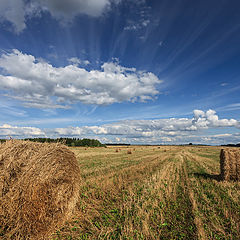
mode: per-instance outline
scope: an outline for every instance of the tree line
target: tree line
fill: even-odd
[[[30,141],[44,143],[59,143],[59,142],[64,144],[68,146],[73,146],[92,147],[105,147],[106,145],[101,143],[99,140],[93,139],[83,138],[85,139],[73,138],[58,138],[54,139],[50,138],[26,138],[25,141]],[[4,142],[7,140],[5,139],[0,139],[0,142]]]

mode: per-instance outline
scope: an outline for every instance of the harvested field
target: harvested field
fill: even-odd
[[[151,239],[240,239],[240,210],[239,206],[240,198],[240,182],[220,181],[220,147],[202,147],[188,146],[184,147],[172,146],[151,147],[135,146],[132,154],[127,154],[129,148],[121,146],[121,151],[115,152],[120,147],[96,148],[88,148],[87,152],[84,148],[71,148],[77,157],[81,170],[80,197],[71,220],[66,222],[64,226],[56,230],[54,234],[49,239],[53,240],[77,239]]]

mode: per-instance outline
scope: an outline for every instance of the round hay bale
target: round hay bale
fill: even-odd
[[[0,228],[7,239],[45,239],[59,226],[69,218],[76,204],[79,194],[80,172],[78,164],[74,154],[66,146],[59,144],[46,144],[29,142],[17,140],[10,140],[5,143],[0,145]]]
[[[221,149],[220,156],[220,162],[221,178],[222,180],[231,181],[229,180],[239,181],[240,179],[240,150],[238,149]]]
[[[132,154],[132,151],[131,150],[127,150],[127,154]]]

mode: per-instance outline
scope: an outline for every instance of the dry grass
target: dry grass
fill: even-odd
[[[83,176],[85,180],[81,185],[82,196],[75,217],[72,222],[66,224],[65,228],[54,235],[55,239],[185,239],[240,239],[239,224],[240,212],[237,206],[240,196],[236,189],[240,189],[240,185],[232,183],[226,184],[215,179],[219,172],[219,158],[220,148],[208,147],[185,147],[163,146],[153,151],[153,147],[135,146],[134,154],[126,156],[126,152],[129,148],[122,148],[126,150],[115,154],[116,146],[108,149],[92,149],[87,157],[80,148],[74,148],[81,166]]]
[[[57,230],[50,240],[109,239],[115,240],[162,239],[189,239],[193,240],[224,239],[240,239],[240,211],[239,207],[240,195],[240,183],[232,181],[219,181],[220,170],[219,165],[219,154],[221,149],[217,147],[193,147],[164,146],[154,148],[150,146],[134,146],[135,151],[128,156],[127,151],[133,149],[123,146],[117,155],[115,151],[120,148],[112,146],[107,148],[89,148],[87,152],[82,148],[71,148],[74,152],[80,165],[82,180],[80,184],[80,198],[76,206],[73,218],[65,224],[63,228]]]
[[[65,146],[58,144],[44,144],[20,141],[14,140],[10,140],[5,143],[0,145],[0,228],[4,234],[4,239],[47,239],[47,236],[58,226],[67,220],[70,216],[74,208],[78,198],[79,193],[80,173],[76,159],[73,153]]]
[[[231,180],[238,181],[240,180],[240,150],[238,149],[231,149],[227,148],[229,149],[222,149],[220,155],[220,161],[221,177],[222,179],[227,181]]]

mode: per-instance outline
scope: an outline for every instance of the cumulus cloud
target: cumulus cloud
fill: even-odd
[[[10,137],[18,137],[22,138],[27,137],[34,137],[45,136],[45,134],[41,129],[33,127],[24,127],[12,126],[7,124],[3,124],[5,125],[0,126],[0,137],[5,137],[3,138]]]
[[[116,123],[87,127],[89,126],[62,128],[54,129],[52,134],[56,136],[62,135],[66,136],[91,135],[97,136],[95,135],[113,136],[116,140],[116,137],[120,139],[131,139],[130,142],[133,141],[145,143],[144,141],[149,143],[154,142],[162,143],[166,142],[177,143],[185,143],[190,141],[195,142],[205,142],[209,143],[216,140],[222,140],[225,138],[230,139],[234,137],[232,134],[227,133],[209,136],[201,135],[205,130],[212,129],[231,127],[239,128],[239,121],[232,119],[220,119],[212,109],[205,112],[200,110],[194,110],[194,114],[193,118],[172,118],[168,119],[146,120],[127,120]],[[234,138],[235,142],[238,138]]]
[[[156,87],[161,81],[152,72],[138,71],[134,68],[130,68],[124,67],[115,62],[108,62],[103,64],[100,70],[94,70],[88,71],[73,64],[57,68],[48,63],[43,60],[39,61],[34,56],[25,54],[15,49],[12,52],[3,54],[0,58],[0,68],[2,68],[2,75],[0,75],[0,90],[5,91],[5,95],[11,97],[15,98],[23,102],[26,106],[35,107],[43,107],[52,106],[64,108],[68,104],[79,102],[87,104],[110,104],[118,102],[129,101],[133,102],[138,101],[144,101],[154,99],[159,92]]]
[[[208,110],[206,113],[202,111],[198,110],[194,110],[194,115],[193,124],[196,129],[202,128],[217,127],[230,127],[234,126],[235,127],[239,127],[239,123],[237,120],[233,119],[219,119],[219,118],[214,110]]]
[[[0,0],[0,21],[3,22],[5,21],[11,23],[16,33],[20,33],[22,31],[26,28],[26,19],[35,16],[40,16],[42,12],[50,12],[51,16],[59,20],[64,22],[68,22],[78,15],[83,14],[93,17],[98,17],[102,15],[104,11],[110,9],[112,3],[120,3],[120,0],[50,0],[31,0],[27,1],[23,0]]]
[[[205,112],[200,110],[194,110],[194,114],[192,118],[175,118],[151,120],[127,120],[116,123],[100,125],[101,126],[90,126],[72,127],[49,129],[42,129],[27,127],[14,127],[7,125],[0,126],[0,136],[14,136],[18,137],[31,136],[66,137],[78,137],[82,138],[85,137],[96,138],[106,142],[126,142],[130,143],[157,144],[165,143],[170,144],[181,144],[190,142],[197,143],[213,144],[234,143],[239,142],[240,133],[230,133],[226,131],[222,133],[214,134],[207,132],[208,128],[212,130],[221,128],[232,127],[239,128],[239,121],[232,119],[220,119],[212,109]]]

